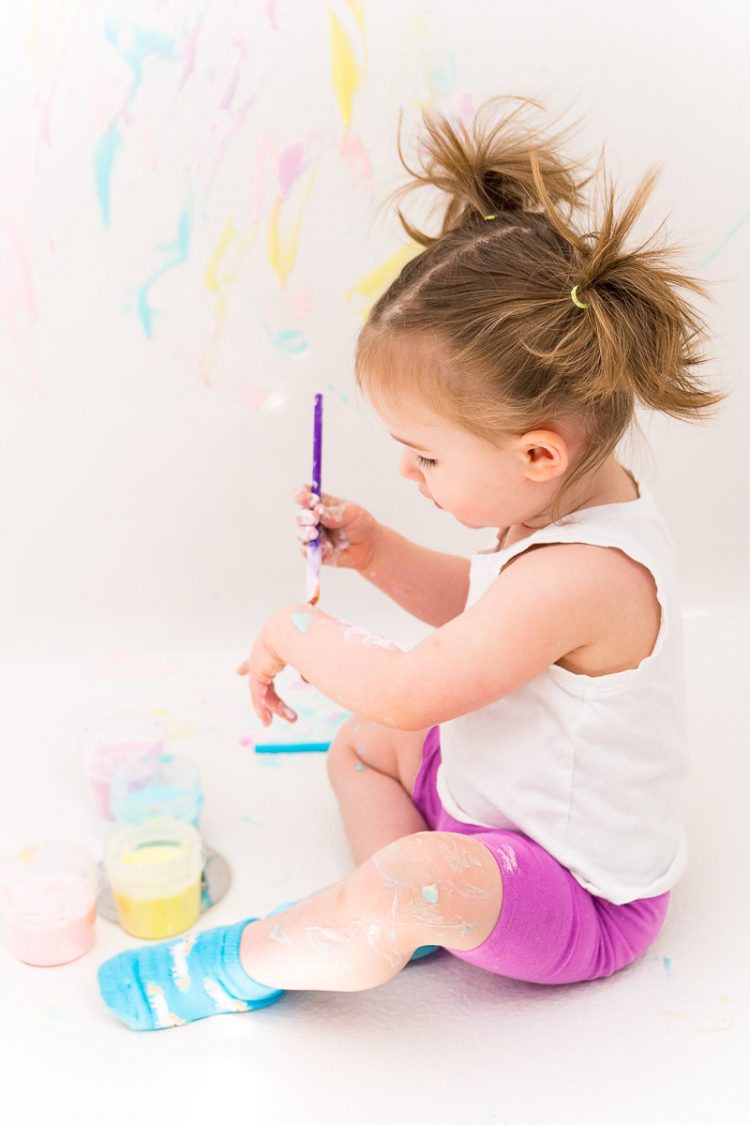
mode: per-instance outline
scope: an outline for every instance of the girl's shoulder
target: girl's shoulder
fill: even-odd
[[[517,570],[529,565],[529,555],[534,554],[534,581],[546,580],[552,585],[563,578],[578,575],[588,603],[587,620],[595,623],[587,641],[559,658],[555,663],[572,672],[595,677],[635,668],[653,651],[661,624],[661,608],[657,595],[657,585],[651,570],[618,547],[604,546],[583,542],[555,542],[551,543],[532,543],[507,561],[494,581],[501,582],[511,567]]]

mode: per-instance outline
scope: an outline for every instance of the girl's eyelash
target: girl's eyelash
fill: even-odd
[[[432,467],[436,464],[435,460],[425,458],[421,455],[418,454],[417,460],[419,465],[423,467]]]

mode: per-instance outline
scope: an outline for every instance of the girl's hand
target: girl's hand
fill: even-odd
[[[312,493],[309,485],[303,485],[292,494],[299,506],[296,517],[298,527],[297,536],[301,543],[301,554],[307,555],[306,545],[320,530],[321,544],[321,560],[324,565],[354,569],[361,572],[371,566],[379,525],[372,515],[356,503],[324,493],[319,497]]]
[[[251,698],[254,709],[264,726],[268,726],[272,721],[272,713],[276,714],[290,722],[296,721],[297,717],[296,713],[282,701],[276,692],[273,681],[276,676],[286,665],[267,643],[264,630],[254,643],[249,658],[237,668],[238,675],[248,675]]]

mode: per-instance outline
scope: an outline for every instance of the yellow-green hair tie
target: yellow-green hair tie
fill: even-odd
[[[571,296],[574,303],[580,308],[584,309],[588,307],[588,304],[581,302],[578,298],[576,292],[578,285],[575,285],[571,291]]]
[[[496,218],[496,214],[485,215],[484,218],[486,220],[490,220]]]

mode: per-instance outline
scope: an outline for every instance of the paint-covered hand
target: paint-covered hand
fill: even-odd
[[[264,726],[268,726],[272,721],[272,715],[276,714],[290,722],[296,721],[297,715],[278,695],[273,684],[274,678],[286,667],[285,663],[270,646],[266,638],[264,630],[255,641],[249,657],[236,670],[239,675],[248,675],[251,698],[254,709]]]
[[[321,539],[321,560],[324,565],[353,569],[363,572],[371,565],[379,524],[371,514],[354,502],[342,499],[326,493],[318,496],[312,492],[309,485],[303,485],[291,494],[298,505],[296,520],[298,525],[297,536],[301,543],[301,553],[307,556],[307,543],[314,538],[319,530]]]

